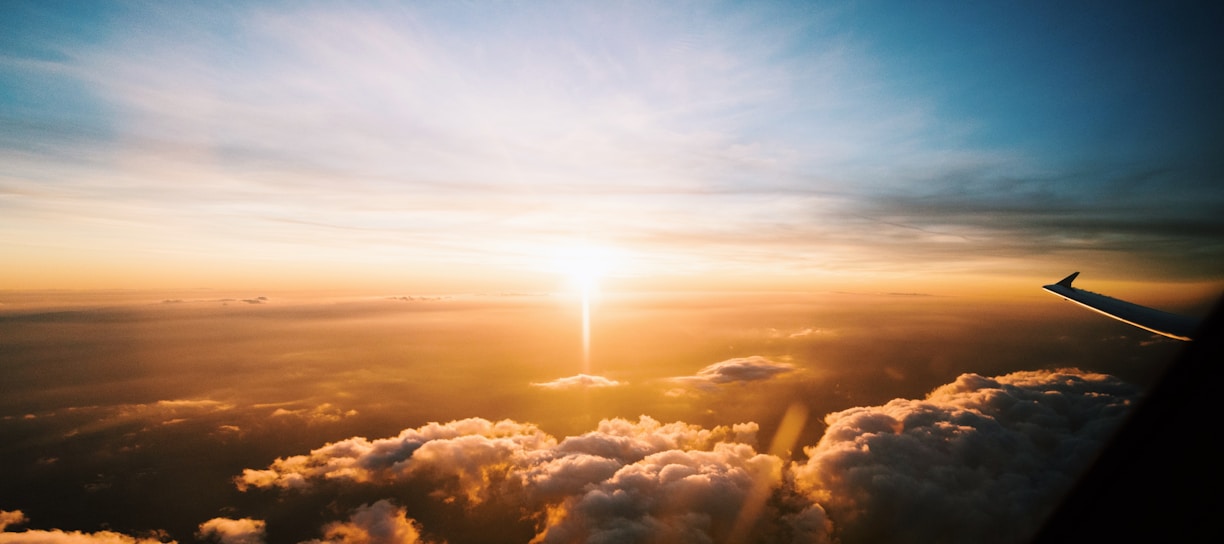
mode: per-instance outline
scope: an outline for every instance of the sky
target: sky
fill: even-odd
[[[0,510],[0,543],[135,544],[710,542],[1021,542],[1032,534],[1183,345],[1087,312],[1038,289],[1078,270],[1077,287],[1199,317],[1224,293],[1224,13],[1216,6],[841,2],[10,2],[0,4]]]
[[[111,3],[8,2],[0,46],[0,154],[0,243],[7,258],[0,284],[11,289],[214,287],[330,289],[395,288],[437,292],[554,288],[559,260],[594,251],[606,256],[606,275],[630,286],[811,289],[834,283],[930,284],[938,277],[1006,289],[1011,279],[1056,278],[1078,268],[1112,281],[1220,282],[1222,142],[1219,8],[1044,4],[1030,6],[878,3],[570,2],[327,2]]]

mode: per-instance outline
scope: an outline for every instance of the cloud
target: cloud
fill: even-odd
[[[318,525],[322,542],[391,541],[451,540],[437,506],[410,510],[396,505],[447,505],[451,516],[469,512],[475,520],[503,519],[488,512],[512,512],[520,531],[538,542],[666,540],[680,542],[727,542],[747,533],[756,542],[1004,542],[1024,540],[1095,456],[1136,399],[1137,389],[1111,376],[1071,370],[1021,372],[995,377],[967,374],[919,399],[895,399],[883,405],[851,408],[826,416],[827,429],[820,442],[804,449],[806,460],[793,461],[757,451],[755,422],[710,428],[679,422],[663,423],[649,417],[603,420],[589,433],[557,438],[529,423],[472,419],[427,424],[384,439],[349,438],[272,462],[265,470],[247,469],[235,481],[239,488],[359,498],[364,502],[337,502],[337,508],[362,504],[345,520]],[[262,520],[214,518],[199,525],[198,537],[224,544],[258,544],[264,537]],[[107,532],[87,533],[54,530],[0,533],[0,542],[141,543],[150,539]],[[716,375],[732,381],[770,375],[753,371],[777,365],[760,357],[712,364],[704,374],[712,384]],[[20,511],[0,512],[0,522],[6,529],[26,520]]]
[[[456,462],[446,454],[466,449],[464,460],[477,466],[446,466],[474,478],[479,479],[479,460],[501,460],[520,452],[540,449],[554,443],[554,439],[532,425],[506,420],[494,423],[477,417],[443,424],[431,423],[416,429],[406,429],[396,437],[371,441],[363,437],[355,437],[329,444],[310,453],[277,460],[266,470],[247,469],[236,481],[241,490],[254,487],[307,488],[318,480],[345,480],[359,482],[394,480],[405,477],[425,465],[447,465]]]
[[[405,509],[397,507],[387,500],[381,500],[369,505],[362,505],[353,512],[348,522],[333,522],[323,527],[324,539],[308,541],[302,544],[423,544],[429,541],[422,538],[420,530],[415,521],[407,517]]]
[[[303,419],[310,423],[333,423],[348,417],[356,416],[359,412],[355,409],[343,410],[329,403],[323,403],[311,409],[304,408],[298,409],[294,409],[278,408],[272,412],[271,417],[295,417]]]
[[[1069,370],[1054,372],[1021,372],[993,378],[968,373],[932,392],[925,400],[896,399],[882,406],[853,408],[826,416],[827,430],[818,445],[804,449],[810,459],[793,466],[798,486],[827,509],[843,542],[1018,542],[1030,535],[1061,496],[1093,459],[1126,414],[1138,390],[1111,376]]]
[[[535,382],[530,385],[546,389],[557,390],[597,388],[615,387],[625,385],[625,383],[600,376],[589,375],[585,374],[579,374],[574,376],[566,377],[546,382]]]
[[[91,533],[85,533],[80,531],[44,530],[30,530],[15,532],[10,532],[6,529],[11,525],[23,524],[28,520],[20,510],[10,511],[0,510],[0,544],[176,544],[174,540],[166,541],[157,538],[135,537],[111,531],[102,531]]]
[[[281,488],[308,492],[323,482],[381,485],[426,481],[445,496],[462,498],[469,508],[507,506],[525,512],[537,527],[536,542],[613,539],[649,533],[666,535],[685,541],[706,533],[725,536],[733,529],[737,514],[748,499],[760,502],[782,483],[783,459],[755,451],[756,423],[709,429],[680,422],[664,424],[643,415],[636,421],[619,419],[603,420],[595,431],[558,441],[532,426],[507,420],[497,423],[471,419],[406,430],[395,438],[371,441],[358,437],[325,446],[306,455],[276,460],[267,470],[246,470],[237,482],[240,489]],[[761,522],[770,534],[820,526],[824,523],[806,523],[819,508],[796,496],[783,515],[774,505]]]
[[[751,423],[710,429],[678,422],[664,424],[644,415],[635,422],[622,419],[601,420],[596,431],[558,441],[535,426],[508,420],[497,422],[474,418],[404,430],[397,437],[372,441],[358,436],[327,445],[304,455],[278,459],[266,470],[246,469],[235,481],[241,491],[255,488],[307,489],[322,481],[344,481],[358,483],[396,482],[412,478],[443,474],[454,477],[457,488],[472,503],[480,503],[489,493],[495,474],[501,482],[510,481],[548,496],[576,491],[588,483],[608,477],[620,467],[658,452],[672,450],[707,449],[720,442],[754,443],[757,426]]]
[[[644,253],[639,261],[652,270],[859,271],[961,270],[986,263],[1009,270],[1052,253],[1118,249],[1116,260],[1147,268],[1146,260],[1209,278],[1220,273],[1218,163],[1209,152],[1161,138],[1177,154],[1142,159],[1074,131],[1053,130],[1065,116],[1015,126],[1014,116],[962,111],[943,100],[980,83],[977,78],[941,78],[939,87],[912,84],[912,59],[889,48],[896,35],[861,9],[815,9],[776,3],[745,11],[718,5],[640,4],[609,10],[595,5],[468,7],[359,2],[336,6],[128,9],[90,24],[109,33],[86,46],[45,27],[53,17],[30,17],[29,44],[57,51],[56,60],[10,63],[33,88],[59,88],[46,111],[16,108],[13,135],[2,150],[14,174],[4,188],[23,197],[16,218],[47,247],[172,250],[189,237],[196,253],[251,258],[303,244],[324,260],[387,254],[387,262],[406,262],[426,246],[428,260],[520,266],[538,261],[548,240],[576,230],[612,232]],[[1157,48],[1145,50],[1179,75],[1208,72],[1181,70],[1187,55]],[[1029,145],[1053,138],[1084,154],[1081,161]],[[1190,142],[1210,142],[1193,123],[1172,123]],[[1109,88],[1084,99],[1147,96]],[[194,177],[194,183],[164,184],[168,172]],[[1134,135],[1150,134],[1150,123],[1127,121]],[[964,50],[951,34],[933,46]],[[981,131],[1026,137],[983,140]],[[337,185],[335,179],[363,179],[361,188]],[[1097,127],[1096,112],[1072,124]],[[47,115],[81,107],[88,115]],[[1126,66],[1127,62],[1084,62],[1096,66]]]
[[[247,518],[240,519],[220,518],[215,518],[200,524],[197,538],[203,540],[211,540],[219,544],[264,544],[266,535],[266,521]]]
[[[827,332],[820,329],[814,329],[809,327],[794,331],[787,335],[788,338],[797,338],[826,333]]]
[[[43,186],[15,179],[7,184],[29,196],[28,229],[59,245],[124,240],[115,247],[176,248],[185,236],[197,241],[195,252],[251,258],[288,245],[307,244],[331,260],[380,253],[399,263],[415,254],[398,247],[429,247],[429,260],[531,265],[551,239],[580,227],[604,227],[643,250],[639,261],[655,270],[742,268],[759,272],[778,263],[807,270],[856,261],[865,247],[891,247],[842,213],[865,199],[845,187],[876,187],[893,172],[928,171],[932,164],[997,162],[996,155],[928,136],[952,132],[918,100],[895,100],[877,78],[873,46],[842,30],[825,11],[774,5],[730,16],[719,7],[635,5],[611,11],[586,5],[500,8],[498,32],[487,32],[488,9],[384,6],[359,2],[345,7],[132,9],[100,24],[143,32],[117,32],[87,49],[47,38],[67,55],[55,71],[91,90],[82,100],[103,113],[107,129],[80,146],[45,141],[46,156],[21,155],[23,168],[52,172],[75,196],[96,204],[85,209]],[[66,217],[124,218],[131,227],[100,234],[94,221],[62,221]],[[198,182],[161,186],[166,172],[196,176]],[[368,180],[358,191],[332,183],[341,177]],[[120,155],[122,171],[97,172]],[[489,218],[515,219],[513,233]],[[889,165],[881,168],[879,149],[888,149]],[[400,160],[402,149],[412,149],[415,161]],[[156,197],[156,212],[142,203]]]
[[[731,383],[762,381],[770,379],[778,375],[795,371],[794,364],[774,362],[761,356],[751,356],[740,358],[734,358],[709,365],[698,371],[696,375],[671,378],[673,382],[690,385],[706,390],[713,390],[716,386]]]
[[[1138,389],[1110,376],[1071,370],[1022,372],[995,377],[967,374],[919,399],[895,399],[883,405],[848,409],[826,416],[827,430],[818,444],[805,448],[806,460],[792,461],[756,450],[757,423],[707,428],[682,422],[662,423],[649,417],[603,420],[592,432],[558,439],[525,422],[468,419],[404,430],[396,437],[374,440],[354,436],[304,454],[275,460],[266,470],[247,469],[235,482],[244,492],[262,488],[309,494],[328,484],[331,493],[362,485],[362,498],[381,493],[401,504],[410,488],[429,490],[419,501],[438,501],[465,510],[472,519],[499,519],[478,512],[509,511],[538,542],[679,542],[1019,542],[1028,536],[1096,455],[1131,407]],[[350,542],[378,533],[389,538],[416,538],[443,520],[426,508],[410,519],[404,509],[384,500],[357,508],[349,520],[325,526],[323,542]],[[712,367],[708,375],[743,379],[774,363],[752,358]]]
[[[165,542],[156,538],[149,538],[135,537],[111,531],[102,531],[91,533],[87,533],[79,531],[43,530],[30,530],[21,532],[0,532],[0,544],[170,544],[176,541]]]
[[[223,410],[232,408],[234,406],[219,401],[208,399],[178,399],[174,400],[159,400],[155,406],[172,409],[196,409],[208,411],[209,410]]]
[[[547,543],[582,542],[725,542],[736,529],[736,522],[755,489],[772,490],[781,486],[783,461],[775,456],[758,453],[748,444],[718,443],[712,451],[690,450],[670,450],[653,454],[620,469],[609,478],[550,508],[548,527],[532,542]],[[796,519],[824,516],[818,506],[807,504],[805,510],[782,515],[776,510],[761,517],[766,521],[756,531],[772,534],[788,531],[796,542],[819,542],[827,539],[824,522],[799,524]]]
[[[12,511],[8,511],[0,510],[0,531],[6,530],[9,525],[18,525],[23,524],[27,521],[22,511],[18,510]]]

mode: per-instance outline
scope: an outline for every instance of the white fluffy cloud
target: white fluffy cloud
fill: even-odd
[[[464,537],[450,535],[435,505],[472,513],[471,523],[518,519],[517,533],[537,544],[576,542],[896,542],[1020,542],[1030,536],[1128,413],[1138,391],[1112,376],[1064,370],[1021,372],[995,377],[967,374],[931,392],[925,399],[895,399],[881,406],[852,408],[826,416],[828,428],[818,444],[805,448],[806,460],[792,461],[756,450],[756,422],[710,428],[678,422],[662,423],[651,418],[603,420],[592,432],[558,439],[525,422],[472,419],[424,425],[385,439],[352,438],[325,445],[306,454],[277,459],[265,470],[248,469],[235,480],[241,490],[266,489],[313,494],[322,483],[338,497],[369,497],[344,520],[314,523],[321,538],[309,544],[413,544],[430,540],[462,542]],[[89,533],[50,530],[6,531],[27,520],[21,511],[0,511],[0,544],[153,544],[157,540],[104,531]],[[261,520],[216,518],[200,524],[197,538],[224,544],[263,544],[266,524]],[[711,366],[708,376],[768,376],[786,367],[753,358]]]
[[[304,455],[278,459],[266,470],[247,469],[237,480],[238,487],[244,490],[253,487],[308,488],[317,480],[336,480],[358,482],[392,481],[408,477],[423,470],[435,470],[458,476],[459,484],[469,490],[468,497],[478,501],[487,463],[506,463],[535,451],[544,450],[556,444],[556,440],[533,425],[506,420],[494,423],[477,417],[443,424],[431,423],[416,429],[406,429],[395,437],[370,441],[363,437],[355,437],[330,444]]]
[[[778,457],[758,453],[749,445],[738,443],[717,443],[712,451],[692,450],[669,450],[650,455],[637,462],[620,468],[610,477],[550,508],[548,525],[535,541],[542,543],[593,542],[692,542],[727,541],[732,534],[746,536],[758,519],[747,519],[743,530],[738,527],[741,512],[747,504],[765,501],[765,494],[754,497],[758,489],[769,493],[781,487],[783,462]],[[828,535],[823,520],[806,524],[795,523],[800,514],[824,516],[818,506],[810,505],[806,512],[792,512],[785,516],[775,510],[755,517],[764,519],[760,529],[770,534],[789,533],[799,542],[820,542]]]
[[[969,373],[920,400],[896,399],[882,406],[853,408],[827,416],[828,430],[819,443],[805,449],[807,460],[794,462],[756,451],[757,423],[709,428],[677,422],[665,424],[645,416],[636,420],[603,420],[595,431],[558,440],[529,423],[469,419],[405,430],[393,438],[374,440],[356,437],[323,446],[307,454],[280,459],[264,470],[246,470],[237,481],[240,489],[269,488],[309,493],[317,484],[328,482],[367,486],[367,491],[411,482],[428,482],[432,500],[459,498],[467,508],[510,508],[534,526],[535,542],[726,542],[746,539],[750,542],[1005,542],[1025,539],[1093,457],[1126,414],[1137,393],[1134,388],[1110,376],[1068,370],[1017,373],[991,378]],[[404,509],[384,500],[357,509],[350,520],[325,526],[323,542],[373,542],[375,532],[388,542],[415,542],[429,518],[410,518]],[[790,368],[757,357],[708,366],[708,382],[767,378]]]
[[[826,416],[829,427],[818,445],[806,449],[809,460],[793,466],[798,487],[826,507],[843,542],[1018,542],[1030,536],[1057,501],[1099,452],[1104,442],[1121,422],[1136,394],[1135,389],[1110,376],[1062,370],[1058,372],[1021,372],[993,378],[968,373],[932,392],[925,400],[896,399],[883,406],[854,408]]]
[[[506,420],[495,422],[475,418],[405,430],[397,437],[370,441],[359,436],[330,444],[304,455],[278,459],[266,470],[246,469],[236,482],[240,489],[263,487],[306,489],[321,481],[341,481],[357,483],[380,483],[445,474],[473,504],[483,501],[494,481],[523,487],[528,496],[563,496],[613,475],[619,468],[661,451],[707,449],[720,442],[754,443],[757,428],[754,423],[708,429],[679,422],[664,424],[644,415],[635,422],[622,419],[605,420],[592,432],[559,441],[532,425]]]
[[[259,487],[310,490],[317,482],[334,481],[389,485],[412,478],[432,479],[474,507],[496,496],[537,520],[538,542],[597,541],[626,538],[632,535],[661,534],[687,542],[702,533],[725,537],[734,529],[738,513],[746,502],[762,503],[783,482],[784,460],[755,451],[756,423],[709,429],[679,422],[664,424],[643,415],[638,421],[615,419],[602,421],[595,431],[558,441],[528,424],[471,419],[406,430],[397,438],[371,441],[355,438],[331,444],[303,456],[278,459],[267,470],[246,470],[237,485],[244,490]],[[770,534],[797,530],[791,527],[824,527],[823,522],[799,523],[820,509],[806,503],[781,516],[774,507],[760,519],[762,528],[784,523],[787,529],[771,529]]]

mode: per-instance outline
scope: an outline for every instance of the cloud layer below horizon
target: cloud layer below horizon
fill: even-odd
[[[757,451],[755,422],[708,428],[677,422],[665,424],[648,417],[603,420],[594,431],[558,439],[525,422],[467,419],[403,430],[398,436],[372,440],[360,436],[333,442],[303,454],[279,458],[265,469],[246,469],[234,482],[247,493],[292,499],[317,495],[345,508],[338,520],[317,524],[323,542],[465,542],[440,515],[441,508],[476,525],[493,520],[519,519],[500,533],[526,535],[534,542],[726,542],[749,534],[753,542],[1020,542],[1033,531],[1099,451],[1137,396],[1137,389],[1113,377],[1074,370],[1018,372],[993,378],[968,373],[921,399],[897,399],[880,406],[853,408],[827,415],[825,435],[796,461]],[[257,519],[216,518],[201,523],[199,536],[225,544],[255,544],[278,528]],[[13,532],[10,526],[25,520],[19,512],[4,513],[9,532],[0,533],[3,542],[28,542],[60,533],[46,531]],[[115,535],[77,533],[71,542],[100,543]],[[320,516],[320,512],[297,512],[295,518]]]

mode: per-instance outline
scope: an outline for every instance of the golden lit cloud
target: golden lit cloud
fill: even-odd
[[[768,380],[780,375],[796,371],[794,364],[774,362],[760,355],[740,358],[731,359],[709,365],[699,370],[695,375],[670,378],[672,382],[708,391],[725,384]]]
[[[324,535],[322,539],[308,541],[302,544],[426,544],[430,542],[422,537],[416,523],[406,516],[405,509],[396,507],[388,501],[381,500],[372,504],[359,507],[353,512],[348,522],[334,522],[325,526],[323,530]]]
[[[45,530],[37,530],[9,531],[9,526],[27,523],[28,520],[20,510],[12,511],[0,510],[0,543],[7,544],[175,544],[175,541],[157,537],[136,537],[112,531],[85,532],[79,531]]]
[[[658,538],[679,542],[724,542],[733,536],[740,512],[751,502],[750,541],[863,542],[905,534],[904,542],[936,538],[959,542],[1024,540],[1126,416],[1138,390],[1112,376],[1069,370],[1020,372],[992,378],[968,373],[921,399],[895,399],[883,405],[852,408],[827,416],[828,429],[816,445],[805,448],[806,459],[795,461],[757,451],[755,422],[709,429],[679,422],[664,424],[643,415],[637,422],[615,418],[600,422],[596,430],[558,440],[525,423],[471,419],[404,430],[398,437],[374,440],[357,437],[329,444],[303,455],[278,459],[266,470],[247,469],[236,483],[250,494],[263,487],[308,494],[327,485],[363,486],[367,491],[401,489],[413,482],[429,482],[435,499],[456,500],[474,520],[503,507],[526,513],[537,543]],[[429,521],[407,519],[405,509],[387,503],[359,508],[368,524],[378,521],[408,530],[430,530]],[[361,533],[355,526],[342,523],[326,530],[332,539]]]
[[[262,520],[256,520],[248,518],[237,519],[223,518],[215,518],[200,524],[197,538],[214,542],[218,544],[264,544],[266,537],[266,522]]]
[[[597,388],[618,387],[626,384],[619,381],[600,376],[595,376],[584,374],[579,374],[574,376],[559,378],[551,381],[545,382],[532,383],[531,385],[545,389],[556,390]]]
[[[26,522],[26,519],[24,515],[20,510],[10,511],[0,510],[0,531],[5,531],[11,525],[20,525]]]

